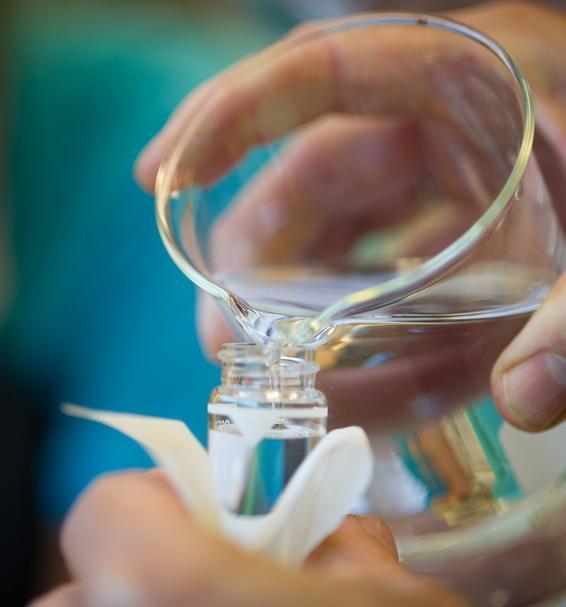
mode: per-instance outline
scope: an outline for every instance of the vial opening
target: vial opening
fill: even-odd
[[[275,348],[253,343],[226,343],[217,355],[222,367],[222,375],[223,383],[248,383],[256,382],[262,385],[266,382],[272,387],[279,383],[281,387],[296,386],[313,387],[316,375],[320,368],[314,359],[314,350],[306,348]]]

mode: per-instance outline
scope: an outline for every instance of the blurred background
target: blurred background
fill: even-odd
[[[1,558],[0,565],[0,604],[6,607],[23,605],[27,598],[65,578],[57,547],[57,526],[77,494],[96,476],[111,469],[148,466],[149,462],[138,447],[120,435],[102,427],[65,418],[58,409],[63,402],[184,419],[201,439],[206,435],[206,404],[210,391],[218,383],[218,370],[203,357],[195,333],[193,285],[181,275],[165,253],[155,226],[152,198],[139,191],[132,177],[132,164],[145,143],[156,133],[179,101],[196,85],[238,59],[274,41],[301,20],[374,9],[405,9],[440,10],[472,4],[464,1],[341,0],[76,0],[72,2],[17,0],[3,5],[1,41],[0,158],[0,401],[2,408],[0,451],[4,479],[0,509]]]

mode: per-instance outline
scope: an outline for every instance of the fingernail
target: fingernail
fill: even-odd
[[[377,541],[397,557],[397,546],[393,535],[389,527],[381,520],[373,516],[357,516],[356,519],[363,531],[373,539]]]
[[[129,580],[122,576],[108,575],[91,582],[86,589],[87,603],[88,607],[144,607],[149,604],[142,595]]]
[[[502,379],[503,394],[506,406],[511,416],[515,417],[518,425],[535,430],[543,429],[551,425],[559,419],[564,412],[566,389],[566,358],[554,353],[540,353],[529,358],[503,374]]]

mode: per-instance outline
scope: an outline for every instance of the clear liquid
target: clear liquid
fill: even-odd
[[[324,435],[324,426],[315,424],[304,425],[282,420],[271,428],[257,444],[251,446],[237,426],[224,416],[215,416],[210,421],[208,449],[213,463],[215,479],[223,506],[233,512],[246,515],[258,515],[268,513],[296,470]]]
[[[387,433],[412,427],[436,418],[488,391],[491,367],[503,349],[519,331],[548,292],[548,281],[524,267],[505,262],[476,264],[473,269],[441,284],[436,285],[393,306],[377,309],[359,316],[338,320],[324,332],[323,338],[306,344],[316,346],[315,357],[321,368],[316,385],[325,393],[329,403],[329,425],[335,427],[353,424],[361,425],[373,432]],[[276,348],[283,338],[299,334],[292,327],[304,324],[339,297],[389,278],[392,274],[362,274],[331,272],[300,267],[249,272],[224,278],[225,285],[252,304],[253,312],[246,321],[247,334]]]
[[[514,307],[505,314],[478,316],[472,319],[457,319],[450,315],[430,321],[423,318],[404,319],[385,323],[365,322],[342,323],[335,328],[330,339],[316,350],[316,359],[321,367],[316,386],[326,394],[329,405],[329,426],[361,425],[373,433],[386,434],[415,427],[446,414],[488,392],[491,370],[500,353],[525,324],[533,310],[531,306],[520,308]]]
[[[541,272],[538,276],[522,266],[503,262],[478,264],[471,270],[391,306],[376,309],[354,317],[337,319],[321,338],[315,337],[307,345],[315,348],[315,358],[320,367],[316,384],[328,399],[328,429],[353,425],[362,426],[374,440],[393,440],[408,474],[416,474],[416,482],[423,486],[431,506],[436,508],[444,522],[450,525],[492,513],[500,507],[501,499],[518,497],[517,487],[505,455],[497,446],[497,413],[491,404],[481,416],[468,406],[489,396],[491,370],[500,353],[520,330],[547,294],[550,282]],[[283,341],[304,332],[296,330],[342,296],[390,278],[391,274],[357,274],[314,270],[310,268],[279,269],[230,276],[224,280],[226,285],[253,305],[246,331],[256,339],[265,341],[277,351]],[[376,478],[370,511],[381,513],[383,491],[382,480]],[[397,487],[391,486],[387,500],[395,504]],[[489,434],[495,443],[481,441]]]
[[[323,328],[312,320],[341,299],[358,291],[375,287],[400,274],[396,269],[377,271],[354,271],[350,269],[312,266],[276,266],[238,272],[216,277],[229,291],[249,303],[249,309],[240,310],[239,323],[242,330],[254,340],[275,348],[288,345],[317,347],[327,341],[336,342],[336,330],[342,336],[341,326],[400,324],[445,323],[476,321],[531,313],[543,300],[555,278],[555,274],[506,261],[478,262],[467,270],[408,297],[397,304],[372,308],[361,314],[346,316],[339,315],[329,320]]]

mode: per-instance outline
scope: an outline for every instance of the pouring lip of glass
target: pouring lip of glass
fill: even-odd
[[[516,159],[505,184],[487,209],[467,231],[434,256],[406,271],[373,287],[354,292],[338,300],[309,321],[315,333],[324,330],[333,318],[338,318],[350,309],[370,302],[377,307],[395,303],[404,297],[431,283],[462,258],[492,230],[512,200],[526,169],[533,145],[535,124],[533,104],[530,88],[522,72],[512,57],[494,40],[473,28],[444,17],[410,13],[382,13],[357,15],[328,21],[317,30],[297,36],[280,46],[278,57],[305,43],[334,33],[351,29],[378,26],[423,26],[451,32],[470,39],[491,51],[504,65],[511,74],[520,92],[521,109],[523,114],[523,132]],[[156,217],[159,232],[166,248],[175,263],[187,277],[206,292],[230,305],[249,309],[247,302],[228,292],[224,287],[196,268],[178,244],[172,223],[169,202],[172,195],[171,187],[180,155],[190,137],[190,129],[186,129],[178,139],[161,164],[155,185]]]

